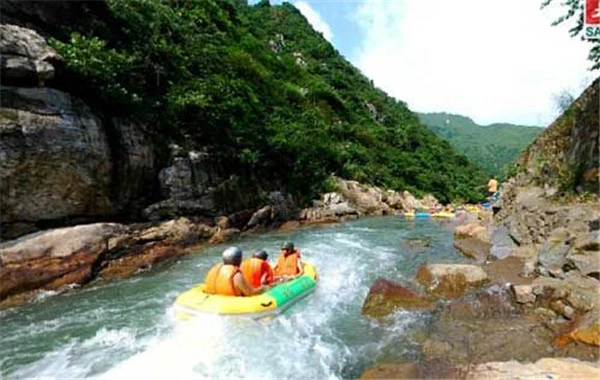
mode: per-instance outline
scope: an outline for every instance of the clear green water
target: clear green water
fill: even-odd
[[[359,376],[366,367],[379,360],[414,359],[420,356],[413,336],[425,322],[426,314],[401,311],[379,322],[361,317],[361,307],[370,286],[379,276],[410,284],[419,265],[426,262],[455,262],[463,260],[452,246],[452,231],[433,221],[407,221],[394,217],[377,217],[319,229],[269,233],[245,238],[234,242],[246,252],[265,247],[274,260],[282,240],[293,240],[303,253],[303,258],[317,266],[319,281],[315,292],[279,316],[269,321],[255,321],[207,316],[190,323],[177,323],[172,316],[171,305],[178,294],[202,281],[207,271],[217,261],[224,246],[211,247],[129,279],[72,291],[57,295],[41,295],[36,302],[0,312],[0,377],[8,379],[39,378],[73,378],[96,377],[111,379],[130,378],[182,379],[225,378],[351,378]],[[412,238],[430,238],[431,246],[417,251],[405,248],[402,241]]]

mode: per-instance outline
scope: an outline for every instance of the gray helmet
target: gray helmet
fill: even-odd
[[[294,250],[294,246],[293,242],[287,241],[283,243],[281,247],[282,250]]]
[[[239,266],[242,260],[243,253],[242,252],[238,247],[234,247],[232,246],[223,251],[222,256],[224,264],[229,265],[235,265]]]
[[[268,254],[265,250],[261,249],[262,250],[257,250],[257,251],[253,253],[253,257],[256,258],[262,259],[263,260],[267,260],[268,258]]]

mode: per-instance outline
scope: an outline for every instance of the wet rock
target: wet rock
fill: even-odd
[[[265,225],[271,222],[272,206],[268,205],[261,208],[254,213],[251,218],[246,227],[247,229],[253,228],[259,226]]]
[[[426,248],[431,246],[431,240],[427,238],[407,238],[409,239],[405,239],[402,243],[402,246],[409,249],[417,249]]]
[[[366,370],[360,378],[361,379],[448,379],[458,379],[459,374],[454,366],[444,361],[435,360],[425,363],[388,363],[376,365]]]
[[[445,342],[434,339],[429,339],[424,342],[422,350],[423,350],[423,354],[426,361],[430,361],[432,360],[444,358],[452,349],[451,345]]]
[[[214,233],[208,242],[211,244],[218,244],[223,243],[230,240],[236,236],[240,234],[240,230],[233,228],[229,228],[231,229],[220,230]]]
[[[91,273],[92,267],[101,254],[108,250],[110,238],[126,233],[126,228],[121,224],[99,223],[51,230],[33,234],[0,245],[0,300],[14,294],[41,288],[48,289],[55,289],[69,283],[83,283]]]
[[[132,254],[125,255],[117,259],[106,262],[102,267],[97,276],[104,280],[110,280],[127,278],[134,274],[151,269],[153,265],[157,264],[163,261],[184,255],[187,252],[177,245],[163,244],[157,244],[153,243],[142,247],[140,247]]]
[[[288,222],[284,222],[279,228],[280,230],[285,231],[289,231],[297,229],[301,226],[301,223],[298,221],[286,221]]]
[[[518,303],[526,304],[527,303],[535,303],[536,297],[533,291],[533,287],[530,285],[513,285],[512,288]]]
[[[313,219],[308,219],[302,223],[303,225],[308,226],[325,226],[333,224],[337,224],[341,222],[341,219],[337,217],[331,216],[327,217],[325,217]]]
[[[380,278],[373,283],[362,307],[362,314],[366,316],[378,318],[392,313],[398,309],[415,310],[430,310],[434,305],[433,301],[406,288],[401,285],[385,279]]]
[[[472,223],[458,226],[454,231],[454,247],[468,257],[478,260],[480,262],[486,260],[490,252],[491,246],[490,241],[491,237],[488,229],[485,227],[477,223]]]
[[[480,289],[478,291],[467,294],[459,298],[450,301],[443,309],[443,315],[451,319],[467,321],[482,319],[505,318],[509,319],[521,315],[523,309],[521,305],[517,303],[512,291],[506,286],[494,284]]]
[[[385,379],[421,379],[422,377],[423,370],[417,363],[404,363],[402,364],[381,364],[370,368],[365,371],[360,378],[362,380]]]
[[[482,363],[498,360],[536,360],[546,354],[546,349],[551,346],[554,333],[542,325],[537,319],[528,317],[524,312],[522,305],[516,302],[515,298],[510,288],[497,285],[492,285],[451,301],[447,304],[440,304],[440,308],[433,313],[430,330],[433,337],[449,344],[452,348],[446,355],[446,360],[455,364]]]
[[[481,379],[495,380],[508,379],[584,379],[596,379],[600,377],[600,371],[594,363],[583,362],[575,359],[567,358],[543,358],[534,363],[520,363],[515,361],[499,362],[491,362],[462,368],[461,372],[466,374],[463,378],[470,380]]]
[[[469,288],[478,287],[484,284],[488,281],[488,276],[482,268],[474,265],[452,264],[430,264],[419,267],[417,274],[417,281],[424,286],[430,292],[434,295],[451,298],[455,298],[464,294]]]

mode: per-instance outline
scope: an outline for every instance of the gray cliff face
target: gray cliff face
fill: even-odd
[[[19,2],[10,2],[8,9],[10,17],[4,15],[0,27],[0,67],[2,76],[0,122],[0,153],[1,239],[11,239],[45,228],[116,219],[133,220],[145,219],[156,220],[192,215],[215,216],[251,208],[262,201],[258,195],[268,193],[276,184],[263,184],[256,178],[244,179],[223,174],[228,172],[228,167],[215,156],[203,150],[187,151],[169,141],[160,141],[161,146],[171,145],[171,152],[160,157],[151,132],[156,127],[144,124],[126,115],[117,115],[95,103],[93,95],[84,99],[68,92],[75,79],[65,76],[61,58],[41,33],[52,34],[51,20],[57,19],[56,9],[36,2],[34,7],[23,7]],[[60,2],[68,15],[89,14],[97,5]],[[7,19],[29,27],[4,23]]]
[[[145,127],[136,121],[113,117],[89,106],[84,101],[65,92],[43,86],[54,78],[56,69],[53,64],[61,59],[37,32],[17,26],[2,24],[0,28],[1,73],[3,82],[12,86],[1,86],[0,133],[0,157],[1,239],[10,239],[46,226],[76,223],[117,216],[130,216],[139,213],[153,193],[155,156],[153,146]]]
[[[109,197],[109,188],[111,180],[112,164],[106,135],[99,118],[85,104],[65,93],[47,88],[25,88],[3,87],[1,93],[3,101],[2,116],[0,123],[0,151],[2,155],[1,170],[2,224],[15,223],[33,223],[40,219],[51,220],[73,215],[101,216],[110,214],[113,205]]]

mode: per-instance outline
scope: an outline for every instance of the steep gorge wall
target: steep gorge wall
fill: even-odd
[[[59,25],[53,23],[63,15],[63,22],[89,13],[89,7],[101,9],[103,3],[52,2],[52,6],[43,3],[3,2],[0,46],[1,62],[0,157],[1,239],[10,239],[41,228],[119,217],[129,218],[140,213],[142,207],[146,206],[155,192],[156,168],[154,147],[145,126],[138,122],[114,115],[63,90],[71,85],[58,75],[62,60],[37,31],[9,23],[13,22],[35,28],[43,32],[59,31]]]
[[[157,135],[155,126],[145,124],[96,100],[94,88],[87,88],[75,78],[68,76],[62,59],[46,41],[52,37],[64,39],[81,25],[92,24],[109,34],[119,34],[119,29],[104,1],[21,2],[8,0],[2,3],[0,34],[1,73],[2,79],[0,117],[0,195],[1,201],[0,240],[12,239],[40,229],[98,221],[133,221],[145,219],[157,220],[184,215],[203,215],[214,216],[250,208],[259,202],[260,195],[276,187],[278,183],[267,183],[251,176],[245,180],[227,175],[229,169],[218,158],[201,151],[189,151]]]

